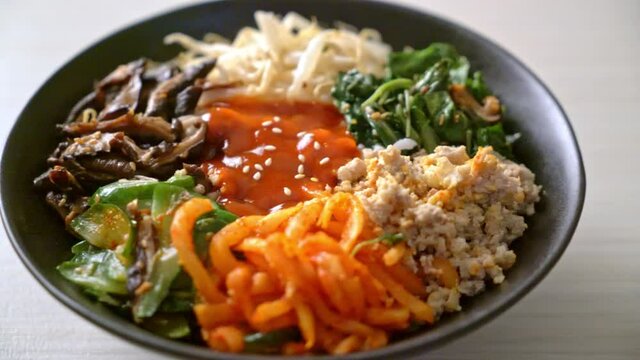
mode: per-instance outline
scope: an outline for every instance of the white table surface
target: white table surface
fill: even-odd
[[[583,215],[570,247],[548,277],[523,300],[494,321],[471,334],[430,354],[430,359],[640,359],[640,193],[635,185],[640,181],[639,141],[640,135],[640,1],[496,1],[403,0],[412,6],[429,10],[460,22],[500,43],[530,66],[553,90],[567,111],[576,130],[586,164],[588,189]],[[181,0],[146,0],[70,1],[0,0],[0,136],[2,144],[21,108],[44,80],[73,55],[97,39],[131,22],[183,4]],[[0,359],[134,359],[162,357],[111,335],[75,315],[46,293],[22,265],[2,232],[0,242]]]

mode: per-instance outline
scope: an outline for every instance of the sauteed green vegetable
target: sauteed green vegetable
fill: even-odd
[[[104,302],[127,310],[133,319],[144,327],[169,337],[184,337],[190,334],[189,325],[194,294],[190,280],[187,276],[180,276],[181,271],[176,251],[170,244],[169,225],[174,211],[180,203],[193,197],[204,197],[195,191],[195,181],[191,176],[179,175],[162,182],[153,179],[120,181],[99,188],[89,200],[90,208],[72,220],[69,225],[70,230],[82,240],[72,248],[73,258],[57,267],[61,274]],[[236,219],[234,215],[223,209],[215,203],[215,210],[202,216],[198,221],[195,234],[204,249],[211,234]]]
[[[498,100],[488,88],[480,71],[470,74],[470,62],[449,44],[435,43],[423,50],[390,53],[386,78],[378,78],[354,70],[341,74],[332,92],[335,103],[347,119],[349,130],[360,144],[370,147],[377,145],[388,146],[402,139],[412,139],[413,151],[421,149],[431,152],[438,145],[465,145],[472,155],[479,146],[491,146],[507,158],[512,158],[511,146],[505,134],[502,123],[503,108]]]

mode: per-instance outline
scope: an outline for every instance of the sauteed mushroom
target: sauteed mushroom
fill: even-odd
[[[199,116],[193,114],[204,87],[204,78],[215,65],[215,60],[207,60],[182,70],[172,62],[158,64],[144,59],[139,59],[118,67],[104,78],[96,83],[92,92],[81,99],[72,109],[60,129],[65,138],[48,158],[51,168],[34,180],[36,187],[48,191],[47,200],[62,216],[69,217],[75,213],[67,206],[100,186],[119,179],[138,176],[167,177],[182,166],[183,162],[196,157],[206,136],[206,122]]]

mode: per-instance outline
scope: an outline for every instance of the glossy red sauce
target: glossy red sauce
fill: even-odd
[[[333,105],[303,102],[269,101],[240,97],[212,104],[210,111],[208,138],[209,144],[221,150],[214,159],[205,163],[205,170],[214,176],[220,191],[219,201],[237,215],[262,214],[309,199],[315,194],[324,191],[327,185],[333,186],[337,183],[336,173],[338,168],[360,154],[355,141],[346,131],[342,116]]]

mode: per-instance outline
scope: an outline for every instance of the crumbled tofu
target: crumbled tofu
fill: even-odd
[[[352,192],[360,198],[370,218],[387,233],[403,233],[412,251],[403,261],[425,277],[430,295],[428,301],[437,313],[460,310],[459,295],[472,296],[484,290],[486,281],[498,284],[506,279],[503,271],[515,264],[516,254],[508,248],[511,242],[522,235],[527,227],[524,216],[534,214],[534,204],[539,200],[540,186],[536,185],[534,174],[524,166],[502,158],[489,147],[479,149],[474,158],[469,158],[465,147],[438,146],[432,154],[421,154],[414,157],[403,156],[397,148],[390,146],[385,149],[369,150],[363,153],[365,159],[355,159],[340,168],[337,174],[340,182],[334,191]],[[430,265],[435,256],[447,258],[459,273],[460,280],[457,289],[445,289],[438,281],[439,272]]]
[[[355,158],[343,166],[339,168],[337,172],[337,176],[340,181],[350,181],[352,182],[358,180],[366,175],[366,166],[365,161],[359,158]]]

